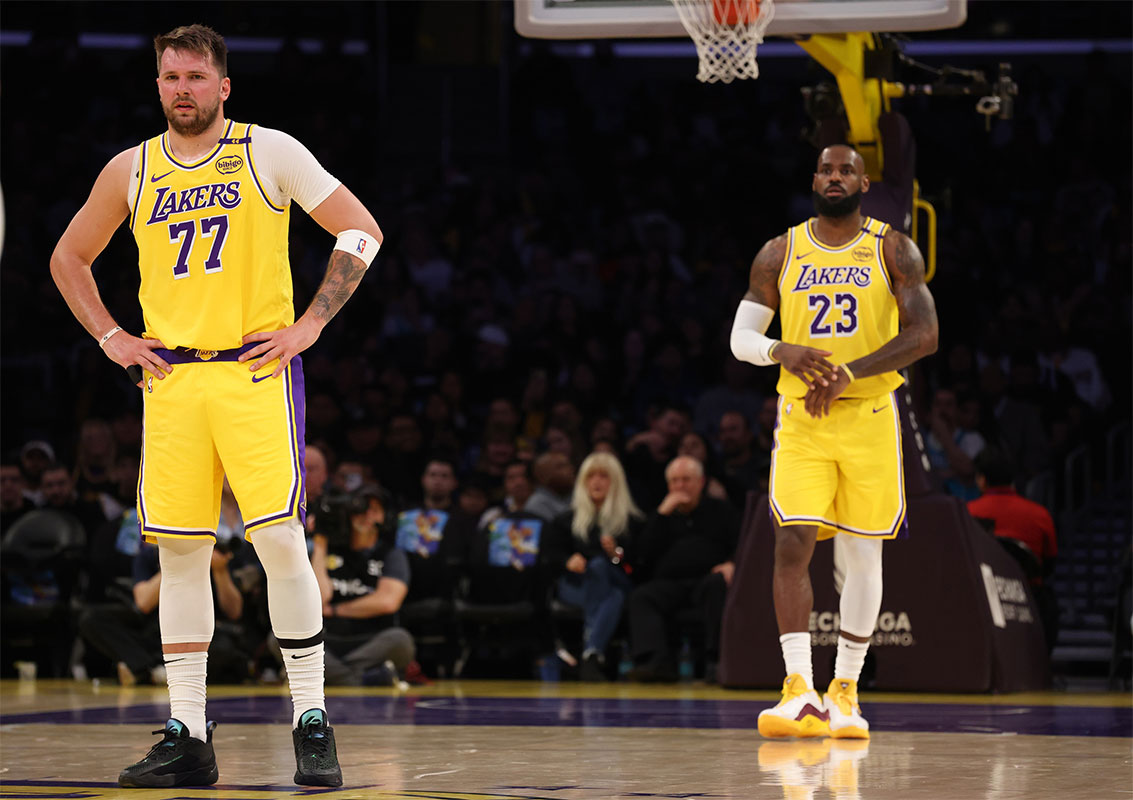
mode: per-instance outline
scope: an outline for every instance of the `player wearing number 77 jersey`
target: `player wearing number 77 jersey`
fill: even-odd
[[[769,500],[775,526],[774,603],[787,676],[781,703],[760,713],[758,725],[763,736],[824,736],[868,738],[868,725],[858,706],[857,683],[880,608],[882,595],[882,541],[896,537],[905,527],[905,499],[901,458],[900,420],[894,390],[904,381],[897,371],[937,349],[937,321],[933,299],[925,283],[923,259],[911,239],[860,213],[861,196],[870,186],[860,154],[846,145],[823,149],[811,184],[817,216],[764,244],[751,267],[749,288],[737,311],[730,345],[735,357],[759,365],[780,364],[778,416],[769,485]],[[840,595],[841,627],[833,680],[821,701],[814,689],[808,626],[813,598],[808,568],[817,539],[835,538],[835,583]],[[765,336],[777,307],[781,316],[782,342]]]
[[[122,787],[164,787],[215,783],[219,777],[204,706],[207,652],[213,631],[210,566],[224,477],[228,479],[265,572],[271,623],[286,662],[294,709],[295,782],[306,785],[341,786],[342,778],[323,694],[322,598],[305,547],[304,397],[300,353],[310,347],[359,284],[381,243],[382,233],[369,211],[297,141],[283,133],[226,119],[223,107],[231,92],[224,38],[205,26],[191,24],[155,38],[158,95],[169,126],[165,132],[112,158],[59,242],[51,260],[52,276],[75,316],[116,364],[143,368],[145,425],[138,496],[140,532],[158,542],[161,565],[159,616],[172,710],[160,743],[118,777]],[[136,337],[120,329],[100,299],[90,266],[125,219],[138,244],[144,333]],[[336,239],[323,281],[306,312],[295,320],[288,252],[288,221],[293,200]]]

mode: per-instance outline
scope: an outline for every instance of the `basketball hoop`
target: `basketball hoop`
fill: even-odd
[[[745,79],[758,77],[756,49],[774,15],[773,0],[672,0],[684,27],[696,45],[699,57],[698,81],[709,83],[720,82],[729,83],[737,78]]]

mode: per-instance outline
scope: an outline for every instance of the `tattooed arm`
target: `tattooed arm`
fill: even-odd
[[[849,366],[856,379],[902,368],[936,351],[938,340],[938,324],[934,300],[925,282],[925,268],[923,258],[916,244],[906,235],[890,230],[883,243],[883,253],[894,287],[899,312],[900,332],[877,350],[850,363]]]
[[[766,242],[760,250],[752,264],[749,275],[749,288],[743,299],[761,304],[773,310],[778,309],[779,301],[778,283],[788,243],[788,234],[784,233]]]
[[[280,361],[271,377],[278,377],[293,357],[313,345],[326,325],[343,306],[356,289],[367,269],[366,263],[350,253],[335,249],[331,254],[325,276],[307,310],[293,325],[277,331],[254,333],[243,337],[244,342],[262,342],[241,356],[240,361],[254,360],[250,368],[254,372],[277,357]],[[380,245],[383,234],[372,216],[355,196],[341,184],[321,203],[310,212],[310,216],[324,229],[336,236],[344,230],[361,230],[375,238]]]
[[[915,243],[904,234],[891,230],[886,236],[883,245],[883,254],[894,288],[899,312],[900,330],[898,334],[875,351],[847,364],[856,379],[902,368],[937,350],[938,326],[934,300],[925,283],[925,271],[923,259]],[[844,371],[838,370],[828,385],[812,387],[804,399],[804,407],[813,417],[828,414],[831,402],[846,389],[850,381]]]

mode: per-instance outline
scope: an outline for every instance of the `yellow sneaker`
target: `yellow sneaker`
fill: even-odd
[[[788,676],[784,681],[781,700],[776,706],[763,710],[758,716],[758,729],[761,735],[768,738],[796,737],[805,738],[820,737],[830,735],[829,716],[816,692],[808,686],[804,677],[796,673]]]
[[[859,704],[856,681],[836,678],[831,682],[823,699],[823,707],[828,715],[830,735],[835,738],[856,739],[866,739],[870,737],[869,724],[862,715]]]

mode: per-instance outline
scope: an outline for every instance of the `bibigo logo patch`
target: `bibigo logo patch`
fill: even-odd
[[[223,158],[217,160],[215,165],[217,170],[222,174],[229,174],[237,172],[243,167],[244,163],[243,159],[237,155]]]
[[[872,256],[872,249],[865,247],[857,247],[853,249],[851,254],[854,260],[862,262],[871,260]]]

